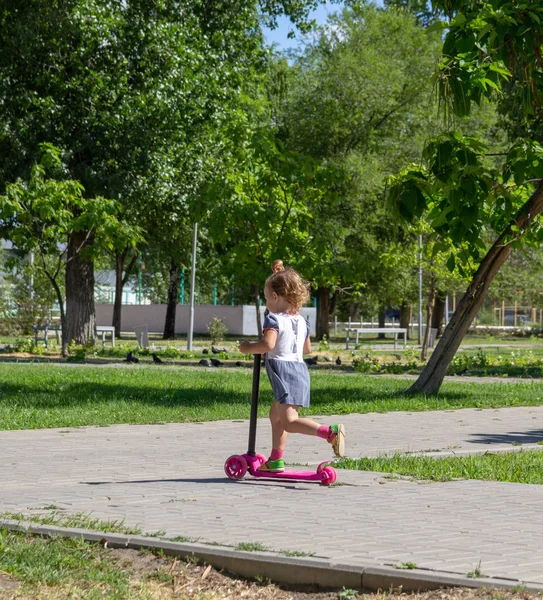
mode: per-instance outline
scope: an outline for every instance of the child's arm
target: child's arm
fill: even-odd
[[[303,350],[303,354],[309,354],[311,351],[311,342],[309,337],[308,336],[305,340]]]
[[[239,347],[240,352],[247,354],[264,354],[275,347],[277,340],[277,332],[272,329],[268,329],[264,332],[263,339],[256,342],[252,342],[244,341],[240,342]]]

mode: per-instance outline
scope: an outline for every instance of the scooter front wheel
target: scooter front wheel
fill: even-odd
[[[321,477],[321,482],[320,480],[321,485],[329,486],[335,482],[337,478],[336,470],[332,467],[323,467],[319,473]]]
[[[246,459],[240,455],[233,455],[228,458],[225,463],[224,468],[226,475],[231,479],[238,480],[242,479],[247,472],[248,466]]]

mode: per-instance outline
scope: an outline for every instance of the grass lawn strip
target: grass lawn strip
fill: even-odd
[[[466,479],[533,484],[543,484],[543,450],[522,450],[521,451],[477,454],[458,456],[435,457],[400,454],[373,458],[342,459],[334,463],[334,467],[345,469],[380,472],[412,477],[422,480],[429,480],[442,482],[457,479]]]
[[[96,600],[100,599],[115,600],[167,600],[171,599],[216,600],[244,598],[248,600],[335,600],[343,599],[389,600],[540,600],[543,595],[519,589],[511,591],[484,589],[454,589],[412,594],[391,591],[382,593],[360,594],[355,590],[347,589],[328,591],[286,589],[268,582],[253,582],[234,577],[207,566],[146,552],[105,548],[97,544],[89,544],[79,539],[58,537],[50,539],[0,529],[0,600],[60,600],[75,599]]]
[[[248,418],[252,382],[250,370],[220,369],[125,368],[91,367],[70,369],[65,366],[0,363],[0,429],[27,429],[119,424],[144,424]],[[352,373],[346,376],[315,371],[312,375],[312,407],[303,413],[316,415],[401,411],[441,410],[465,408],[495,408],[519,406],[538,406],[543,404],[543,387],[533,383],[484,384],[444,383],[439,394],[435,396],[422,395],[407,397],[404,393],[409,384],[405,380]],[[266,417],[272,400],[271,388],[264,376],[261,385],[260,417]]]

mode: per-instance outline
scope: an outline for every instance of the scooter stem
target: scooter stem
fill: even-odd
[[[253,457],[255,456],[257,419],[258,411],[259,390],[261,363],[262,358],[260,354],[255,354],[254,357],[253,376],[252,387],[252,397],[250,419],[248,454]]]

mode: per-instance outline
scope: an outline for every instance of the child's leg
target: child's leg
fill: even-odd
[[[269,416],[272,428],[272,451],[269,458],[264,464],[259,467],[259,471],[278,472],[284,472],[284,464],[283,455],[288,435],[283,426],[281,418],[277,408],[279,404],[278,402],[274,402],[269,412]]]
[[[277,402],[278,412],[281,420],[282,426],[286,432],[293,433],[300,433],[308,435],[317,435],[320,425],[312,420],[305,418],[300,418],[298,414],[299,407],[295,405],[282,404]]]
[[[328,426],[322,426],[312,420],[305,418],[300,418],[298,415],[299,406],[293,405],[281,404],[276,402],[284,431],[291,433],[300,433],[308,435],[317,435],[327,440],[333,447],[335,455],[340,457],[344,456],[345,444],[345,430],[343,424]]]
[[[286,445],[287,435],[288,435],[284,428],[282,420],[278,408],[281,404],[274,401],[270,410],[269,416],[272,428],[272,446],[273,450],[284,451]]]

